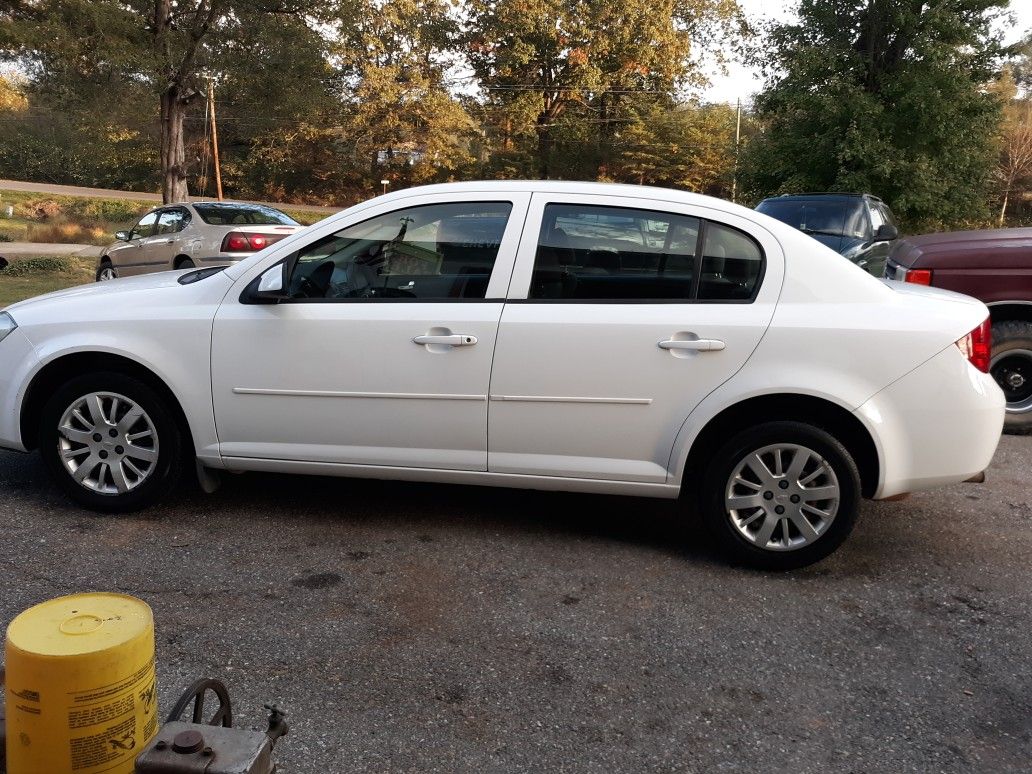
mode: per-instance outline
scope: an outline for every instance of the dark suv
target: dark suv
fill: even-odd
[[[783,195],[762,200],[756,210],[803,231],[874,275],[881,277],[893,241],[898,237],[896,222],[890,209],[880,198],[867,194],[835,193],[809,193],[793,195]]]
[[[885,273],[886,278],[943,288],[978,298],[989,307],[992,326],[992,344],[990,371],[1007,398],[1005,432],[1024,434],[1032,432],[1032,228],[1006,229],[939,233],[907,237],[898,241],[889,257]]]

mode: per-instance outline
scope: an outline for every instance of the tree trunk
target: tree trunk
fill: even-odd
[[[184,121],[188,99],[184,99],[181,88],[174,84],[169,86],[161,96],[160,123],[161,127],[160,146],[160,155],[163,203],[182,202],[188,199],[188,191],[186,169],[186,157],[184,137]]]
[[[550,158],[553,146],[551,131],[550,118],[547,112],[543,112],[538,116],[536,128],[538,143],[538,164],[539,178],[548,180],[550,172]]]
[[[1009,188],[1004,194],[998,222],[998,226],[1002,228],[1004,227],[1006,212],[1008,204],[1009,194]]]

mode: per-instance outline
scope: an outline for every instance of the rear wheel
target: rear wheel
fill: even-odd
[[[831,554],[851,532],[858,514],[860,483],[858,469],[846,448],[826,431],[804,423],[787,421],[762,424],[743,431],[730,439],[714,456],[699,487],[701,516],[725,554],[738,563],[764,569],[786,570],[807,566]]]
[[[1032,323],[1020,321],[1006,321],[994,324],[992,328],[993,345],[990,372],[1003,391],[1007,401],[1004,432],[1015,434],[1032,434]]]
[[[94,373],[76,378],[61,387],[49,400],[43,410],[39,432],[39,449],[57,484],[76,502],[90,509],[111,512],[125,512],[145,507],[166,494],[178,481],[182,467],[182,446],[181,433],[166,402],[145,383],[120,373]]]
[[[191,269],[196,267],[195,262],[191,258],[187,257],[181,257],[176,261],[175,265],[176,269]]]
[[[118,277],[117,273],[109,259],[104,258],[101,262],[96,273],[96,281],[100,282],[112,280]]]

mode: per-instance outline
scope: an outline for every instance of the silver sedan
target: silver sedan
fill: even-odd
[[[96,275],[97,281],[174,269],[226,265],[242,259],[302,229],[301,225],[276,208],[255,204],[216,202],[195,202],[162,206],[148,212],[131,230],[115,233],[117,241],[106,248],[99,260]]]

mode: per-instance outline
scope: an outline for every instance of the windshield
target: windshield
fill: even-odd
[[[760,203],[756,210],[807,233],[824,234],[834,236],[854,236],[855,227],[847,232],[847,218],[855,208],[852,202],[843,200],[831,201],[767,199]]]
[[[300,224],[279,210],[261,205],[249,205],[213,203],[195,204],[194,208],[203,221],[210,225],[279,225],[296,226]]]

